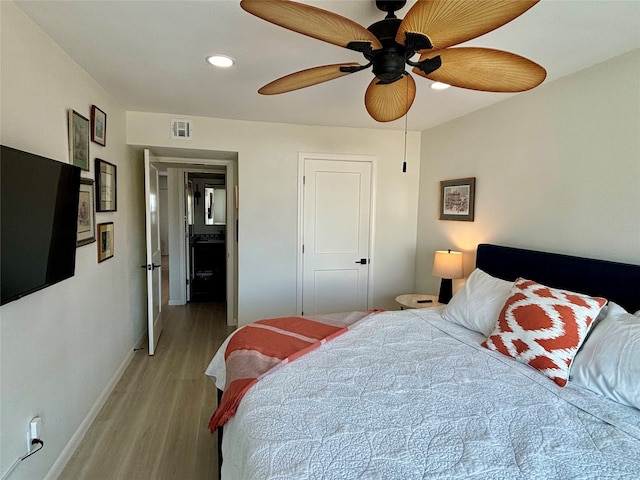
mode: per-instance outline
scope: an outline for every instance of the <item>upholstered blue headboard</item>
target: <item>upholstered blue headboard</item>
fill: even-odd
[[[640,265],[636,265],[521,249],[488,244],[480,244],[477,251],[476,266],[490,275],[510,281],[523,277],[553,287],[605,298],[622,306],[628,311],[633,312],[640,310]]]

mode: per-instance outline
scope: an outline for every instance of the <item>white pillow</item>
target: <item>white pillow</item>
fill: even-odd
[[[442,314],[447,320],[488,336],[492,333],[500,312],[510,294],[510,290],[514,283],[494,277],[476,268],[470,275],[462,288],[454,295]]]
[[[640,319],[613,302],[609,302],[605,316],[595,327],[576,356],[571,367],[571,381],[581,386],[621,403],[640,409]]]

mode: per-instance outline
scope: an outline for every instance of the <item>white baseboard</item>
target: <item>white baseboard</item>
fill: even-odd
[[[56,480],[82,441],[88,430],[104,405],[133,358],[135,351],[131,349],[111,379],[105,387],[103,391],[77,429],[43,480]],[[139,345],[146,339],[146,330],[142,337],[135,345]]]

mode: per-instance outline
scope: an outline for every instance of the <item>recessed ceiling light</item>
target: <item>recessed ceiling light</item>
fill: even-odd
[[[448,84],[439,82],[435,82],[431,84],[431,88],[435,90],[443,90],[448,88],[451,86]]]
[[[211,56],[207,57],[207,62],[214,66],[222,68],[229,68],[236,62],[230,57],[223,55],[216,54]]]

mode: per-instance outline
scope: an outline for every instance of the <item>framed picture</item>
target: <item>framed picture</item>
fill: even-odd
[[[85,117],[73,110],[69,110],[68,125],[69,146],[70,158],[70,163],[87,171],[90,169],[89,160],[89,120]]]
[[[96,211],[100,212],[117,211],[117,189],[116,166],[97,157],[95,160],[96,196]]]
[[[98,235],[98,263],[113,257],[114,253],[114,225],[112,221],[107,223],[102,223],[97,225]]]
[[[442,181],[440,183],[440,197],[439,220],[446,220],[474,221],[475,197],[475,177],[466,178]]]
[[[92,104],[91,113],[91,140],[96,143],[105,146],[106,144],[106,113],[104,112],[96,106]]]
[[[81,178],[79,201],[77,229],[77,247],[85,245],[96,241],[95,230],[95,202],[94,181],[90,179]]]

